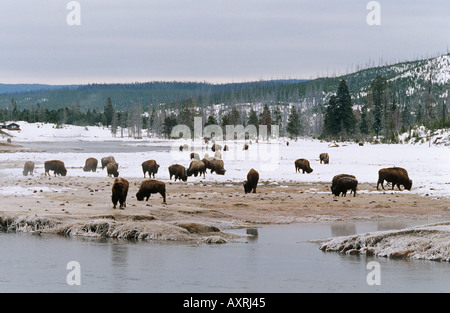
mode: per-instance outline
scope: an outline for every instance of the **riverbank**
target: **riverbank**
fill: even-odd
[[[0,213],[1,223],[4,229],[14,231],[49,232],[69,235],[151,239],[156,240],[192,240],[212,242],[224,242],[233,238],[232,229],[254,225],[349,220],[402,219],[406,218],[417,219],[429,218],[434,221],[444,221],[450,219],[450,199],[445,197],[434,197],[417,195],[407,191],[376,191],[376,185],[361,183],[356,197],[334,197],[329,190],[329,183],[277,182],[259,182],[257,193],[245,194],[241,183],[228,183],[204,181],[186,182],[175,182],[166,180],[167,203],[163,204],[160,194],[153,194],[148,201],[137,201],[135,195],[143,178],[129,178],[130,188],[125,209],[112,209],[111,194],[112,178],[104,177],[50,177],[42,175],[36,175],[32,177],[17,177],[0,182],[0,193],[3,199]]]

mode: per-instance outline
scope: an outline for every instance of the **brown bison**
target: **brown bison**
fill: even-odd
[[[333,185],[334,187],[338,179],[342,178],[343,177],[350,177],[355,179],[357,178],[353,175],[347,174],[337,174],[339,175],[335,175],[332,180],[332,184],[331,188],[333,188]]]
[[[50,161],[46,161],[44,164],[45,172],[45,176],[50,175],[49,171],[54,171],[54,175],[56,176],[58,175],[62,176],[66,176],[67,172],[64,162],[63,162],[59,160],[52,160]]]
[[[259,179],[259,173],[255,170],[253,168],[248,172],[247,176],[247,180],[244,183],[244,189],[245,193],[250,193],[251,191],[254,193],[256,193],[256,189]]]
[[[117,177],[119,176],[118,168],[118,164],[116,163],[108,163],[106,167],[107,169],[107,176],[110,177],[112,176]]]
[[[118,164],[115,160],[113,156],[107,156],[109,157],[104,157],[101,159],[102,169],[102,170],[108,165],[106,164],[112,163],[116,163],[118,166]]]
[[[27,176],[29,172],[32,176],[33,175],[35,164],[35,163],[31,161],[26,161],[28,162],[25,162],[23,171],[23,175],[26,176]]]
[[[189,167],[186,172],[187,176],[191,177],[193,174],[196,178],[200,173],[200,177],[202,174],[205,179],[206,170],[206,166],[204,162],[202,161],[196,160],[192,160],[189,166]]]
[[[127,179],[117,177],[114,180],[112,188],[112,198],[113,208],[115,209],[118,202],[119,202],[119,208],[122,209],[126,207],[126,199],[129,187],[129,183]]]
[[[99,161],[95,158],[89,157],[91,158],[86,159],[85,164],[84,168],[83,166],[83,171],[86,172],[90,171],[95,172],[97,168],[98,162]]]
[[[211,149],[213,152],[222,150],[222,146],[218,144],[213,144],[211,148]]]
[[[322,164],[322,162],[325,164],[329,164],[329,157],[328,153],[321,153],[319,156],[320,160],[320,164]]]
[[[244,150],[248,150],[249,146],[248,144],[244,144],[243,149]]]
[[[224,145],[223,150],[224,151],[229,151],[229,149],[228,145]]]
[[[298,159],[295,161],[295,165],[296,173],[302,171],[302,173],[306,173],[305,172],[309,174],[309,173],[313,172],[313,170],[310,166],[310,164],[308,160],[304,159]]]
[[[144,176],[145,179],[147,171],[148,172],[150,179],[153,175],[153,178],[155,178],[155,174],[157,173],[160,166],[155,160],[147,160],[142,163],[142,168]]]
[[[396,184],[398,188],[401,191],[400,185],[403,185],[406,190],[411,190],[412,185],[412,181],[413,180],[409,179],[407,171],[403,168],[399,167],[393,167],[389,168],[384,168],[379,170],[378,174],[377,191],[380,183],[384,191],[384,187],[383,185],[384,181],[391,182],[392,184],[392,191],[394,188]]]
[[[193,152],[191,153],[190,154],[190,159],[200,160],[200,157],[198,153]]]
[[[173,175],[176,182],[177,178],[178,180],[187,181],[187,176],[185,167],[179,164],[174,164],[168,167],[170,179],[171,181]]]
[[[151,179],[147,179],[141,183],[140,187],[137,193],[136,192],[136,197],[138,201],[143,201],[145,197],[147,202],[153,192],[154,193],[159,193],[162,195],[163,199],[163,203],[166,203],[166,191],[165,184],[164,182]]]
[[[356,190],[358,182],[355,176],[354,175],[346,174],[340,174],[333,177],[332,182],[331,190],[334,195],[338,196],[342,193],[343,196],[347,196],[346,195],[347,190],[351,190],[350,195],[353,191],[353,196],[357,195],[356,194]]]
[[[219,175],[224,175],[226,171],[224,168],[224,164],[223,160],[215,158],[205,158],[201,160],[205,165],[205,170],[208,169],[210,169],[210,173],[212,173],[214,172]]]

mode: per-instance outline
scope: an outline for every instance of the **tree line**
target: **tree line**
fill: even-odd
[[[346,79],[340,79],[335,91],[324,96],[323,86],[310,84],[302,98],[293,88],[285,97],[280,98],[273,94],[255,98],[252,102],[243,103],[231,92],[229,100],[214,104],[213,98],[209,100],[191,97],[169,103],[149,103],[147,107],[135,101],[128,109],[118,110],[111,97],[107,97],[102,110],[90,109],[82,110],[77,102],[64,108],[50,109],[39,103],[20,109],[13,98],[7,107],[0,110],[0,121],[19,121],[77,125],[84,126],[101,125],[109,127],[113,136],[140,138],[144,136],[163,137],[168,138],[174,126],[181,124],[186,125],[193,131],[195,116],[202,116],[203,126],[218,125],[225,129],[225,125],[255,125],[257,129],[259,125],[266,125],[270,135],[272,125],[278,125],[279,136],[294,138],[301,136],[310,136],[328,140],[379,140],[383,142],[398,142],[398,134],[410,131],[414,125],[424,125],[431,129],[450,127],[450,122],[447,105],[448,101],[448,90],[446,99],[436,99],[433,94],[431,81],[421,97],[412,100],[404,96],[405,92],[390,82],[380,74],[372,80],[364,97],[352,97]]]
[[[355,102],[350,95],[346,81],[341,80],[335,94],[331,95],[327,104],[323,106],[324,118],[323,131],[320,137],[329,140],[376,140],[389,143],[395,143],[399,140],[398,135],[410,131],[414,125],[424,125],[429,129],[433,129],[450,127],[450,120],[447,113],[448,89],[447,90],[447,99],[437,99],[433,96],[431,78],[428,87],[422,96],[412,103],[401,96],[402,93],[383,76],[377,76],[371,83],[368,89],[367,95],[363,101]]]

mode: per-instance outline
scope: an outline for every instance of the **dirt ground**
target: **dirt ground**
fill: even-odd
[[[223,229],[252,224],[262,224],[348,220],[371,220],[379,218],[424,218],[431,217],[448,221],[450,217],[450,198],[438,198],[417,195],[407,191],[376,191],[376,185],[368,184],[360,184],[356,198],[349,194],[345,197],[334,197],[329,190],[330,183],[304,183],[282,182],[277,184],[260,181],[256,193],[245,194],[241,183],[217,183],[199,178],[186,182],[165,181],[167,193],[167,203],[163,204],[160,194],[153,194],[148,201],[137,201],[135,194],[144,178],[129,178],[130,188],[125,209],[113,208],[111,200],[111,189],[113,178],[85,177],[49,177],[41,174],[30,177],[21,177],[0,181],[1,197],[0,218],[27,216],[50,219],[63,222],[99,219],[106,218],[116,221],[139,221],[171,223],[198,223],[204,225],[209,225]]]

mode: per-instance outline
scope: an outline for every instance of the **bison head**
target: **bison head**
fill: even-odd
[[[143,193],[140,191],[139,190],[136,194],[136,197],[138,201],[140,201],[144,200],[144,196],[145,197]]]
[[[219,175],[224,175],[226,171],[225,169],[221,168],[217,169],[214,171]]]
[[[61,176],[66,176],[67,172],[67,169],[63,168],[63,170],[62,168],[60,172]]]
[[[410,178],[404,185],[405,189],[410,190],[411,190],[412,185],[412,181]]]
[[[247,182],[249,181],[244,181],[243,186],[244,184],[244,189],[245,193],[249,193],[251,191],[251,187],[249,183]]]

